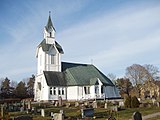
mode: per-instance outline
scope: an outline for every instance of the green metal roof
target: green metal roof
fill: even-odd
[[[68,86],[73,85],[81,85],[79,86],[88,85],[92,85],[97,84],[97,80],[99,79],[104,85],[109,85],[114,86],[114,85],[111,81],[110,79],[109,79],[93,65],[84,64],[80,64],[70,63],[62,62],[62,70],[65,74],[65,78],[67,82],[67,84]]]
[[[46,71],[44,71],[45,77],[48,85],[51,86],[80,86],[93,85],[97,85],[99,79],[102,83],[102,84],[110,86],[114,86],[110,79],[109,79],[93,65],[84,64],[80,64],[72,63],[62,62],[62,72]]]

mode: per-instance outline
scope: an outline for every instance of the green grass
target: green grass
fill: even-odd
[[[50,106],[49,108],[45,108],[45,113],[46,117],[42,117],[40,114],[40,113],[36,115],[28,114],[31,115],[33,118],[33,120],[49,120],[51,119],[50,114],[50,112],[57,113],[61,110],[63,109],[67,120],[68,117],[68,120],[71,119],[75,118],[79,118],[81,117],[81,113],[80,108],[70,107],[71,108],[61,107],[56,107]],[[114,114],[117,119],[118,120],[127,120],[131,119],[133,114],[135,111],[139,111],[143,116],[146,115],[158,112],[160,111],[160,108],[156,107],[152,107],[150,108],[131,108],[123,110],[121,110],[115,113]],[[106,119],[109,115],[109,111],[105,110],[107,109],[101,108],[97,108],[96,110],[95,108],[95,112],[94,117],[95,115],[96,120],[106,120]],[[22,115],[26,115],[28,113],[24,112],[9,112],[11,118],[12,116],[12,118],[16,116]],[[154,118],[148,120],[160,120],[160,117],[156,117]]]

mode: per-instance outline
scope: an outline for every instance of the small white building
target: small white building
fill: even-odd
[[[120,96],[118,91],[114,84],[101,72],[93,65],[91,64],[79,64],[75,63],[61,62],[61,55],[64,54],[62,47],[56,42],[55,37],[55,32],[56,32],[51,20],[51,17],[49,16],[47,25],[44,28],[44,38],[41,43],[37,46],[36,54],[38,65],[37,69],[37,73],[34,86],[34,100],[37,101],[42,101],[57,100],[61,96],[63,100],[74,100],[95,99],[105,99],[116,98],[120,98]]]

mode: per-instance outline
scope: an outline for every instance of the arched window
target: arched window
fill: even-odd
[[[52,37],[52,32],[50,32],[50,37]]]

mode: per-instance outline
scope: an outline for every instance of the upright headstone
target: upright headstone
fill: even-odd
[[[23,99],[22,103],[22,107],[25,108],[25,101]]]
[[[62,106],[62,97],[60,96],[59,95],[58,100],[59,106]]]
[[[41,109],[41,116],[45,117],[45,113],[44,109]]]
[[[97,102],[95,100],[92,104],[93,108],[97,108]]]
[[[24,107],[22,105],[20,108],[20,112],[23,112],[24,111]]]
[[[88,100],[87,102],[86,100],[84,103],[85,106],[88,106],[89,104]]]
[[[53,120],[64,120],[64,115],[61,113],[54,113],[52,119]]]
[[[105,109],[109,108],[108,107],[107,101],[104,106]]]
[[[59,106],[58,105],[58,101],[55,102],[55,107]]]
[[[75,107],[78,107],[79,106],[79,102],[75,102]]]
[[[157,103],[157,107],[159,107],[160,105],[158,101]]]
[[[135,120],[142,120],[142,116],[140,112],[134,112],[133,115],[132,119]]]
[[[70,103],[66,103],[66,107],[68,108],[72,105]]]
[[[28,104],[28,108],[27,106],[28,110],[31,110],[31,101],[29,99]]]
[[[1,105],[1,116],[2,120],[4,120],[4,116],[5,114],[4,111],[5,113],[4,106],[5,105]]]

